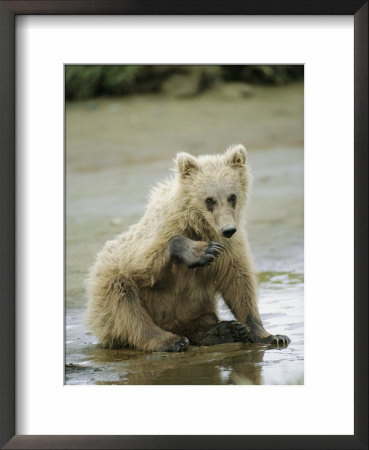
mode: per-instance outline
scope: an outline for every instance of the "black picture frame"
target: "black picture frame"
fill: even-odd
[[[233,449],[368,449],[368,443],[368,1],[362,0],[152,0],[32,0],[0,1],[0,250],[0,355],[0,445],[8,449],[58,449],[93,449],[97,448],[122,449],[218,449],[222,448]],[[355,189],[354,208],[354,262],[355,266],[354,281],[354,335],[355,339],[354,388],[354,435],[344,436],[240,436],[121,436],[55,436],[15,435],[15,303],[16,285],[15,268],[16,185],[15,174],[15,17],[21,14],[43,14],[130,15],[134,14],[159,15],[254,15],[352,15],[354,19],[354,82],[354,117],[355,121],[354,140]],[[337,346],[344,337],[335,336]]]

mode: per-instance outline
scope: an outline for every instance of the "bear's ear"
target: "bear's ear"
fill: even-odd
[[[176,159],[177,168],[179,173],[182,177],[185,177],[198,170],[199,168],[198,164],[195,157],[185,152],[182,152],[177,154]]]
[[[229,147],[226,151],[225,154],[225,158],[226,164],[227,164],[233,167],[243,167],[246,163],[247,157],[247,153],[245,147],[241,144],[237,144],[239,145]]]

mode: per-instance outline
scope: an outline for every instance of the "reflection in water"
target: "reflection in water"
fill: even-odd
[[[192,384],[261,384],[261,373],[264,353],[267,347],[247,344],[233,343],[235,344],[223,344],[212,347],[192,347],[184,354],[177,354],[157,353],[147,354],[130,350],[108,350],[90,346],[86,348],[83,357],[87,358],[83,364],[75,365],[70,364],[66,366],[66,378],[73,383],[73,379],[78,371],[79,378],[78,383],[89,382],[100,384],[173,384],[181,385]]]
[[[303,176],[303,85],[292,85],[278,88],[255,88],[253,97],[225,102],[209,97],[180,101],[157,96],[104,100],[96,100],[94,109],[86,107],[86,103],[67,104],[66,113],[66,351],[65,383],[71,384],[303,384],[304,356],[304,331]],[[136,222],[144,210],[149,189],[159,180],[167,176],[174,153],[185,150],[196,155],[207,152],[223,152],[228,145],[238,141],[246,144],[254,180],[247,218],[247,229],[255,261],[259,271],[259,309],[266,329],[274,334],[287,334],[292,341],[288,348],[278,349],[257,345],[236,343],[205,347],[192,347],[184,354],[145,353],[128,350],[106,350],[96,346],[96,340],[84,326],[83,317],[85,305],[84,279],[96,253],[106,241]],[[222,320],[232,320],[232,315],[220,299],[219,314]]]
[[[193,348],[182,358],[178,358],[178,354],[168,360],[167,355],[165,355],[144,360],[139,359],[131,364],[126,376],[121,375],[121,379],[117,384],[163,384],[163,380],[167,380],[165,384],[229,384],[231,377],[236,377],[236,379],[242,379],[251,384],[260,384],[261,380],[260,375],[261,367],[258,363],[262,362],[264,350],[248,350],[237,348],[223,348],[219,345],[216,353],[212,350],[206,349]]]

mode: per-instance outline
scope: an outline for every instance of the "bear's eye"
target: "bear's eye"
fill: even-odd
[[[212,208],[215,203],[214,199],[209,197],[207,198],[206,198],[205,202],[207,207],[209,208],[207,209],[212,209]]]
[[[229,198],[229,200],[232,204],[233,208],[234,207],[236,203],[237,197],[235,194],[232,194]]]

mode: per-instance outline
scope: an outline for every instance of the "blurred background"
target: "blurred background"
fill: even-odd
[[[98,96],[117,96],[148,93],[158,93],[178,97],[188,97],[197,95],[209,89],[227,84],[227,91],[232,86],[234,95],[245,95],[247,91],[245,83],[272,85],[284,85],[296,80],[303,80],[304,70],[303,65],[213,65],[200,66],[182,65],[126,65],[67,65],[65,71],[65,95],[67,100],[82,100]]]
[[[303,384],[304,337],[303,311],[304,275],[303,204],[304,170],[304,98],[303,65],[176,66],[72,65],[65,67],[66,183],[66,365],[65,382],[71,384]],[[185,354],[171,355],[138,353],[132,350],[104,350],[96,347],[96,339],[85,327],[83,317],[86,303],[84,281],[96,254],[107,240],[122,232],[139,219],[144,211],[150,188],[169,174],[176,152],[186,151],[194,155],[223,152],[230,144],[240,142],[246,146],[254,180],[247,218],[249,239],[259,274],[260,289],[259,306],[265,327],[269,332],[289,335],[293,343],[286,349],[277,349],[241,344],[226,344],[214,347],[193,347]],[[233,317],[219,298],[219,314],[225,320]]]

